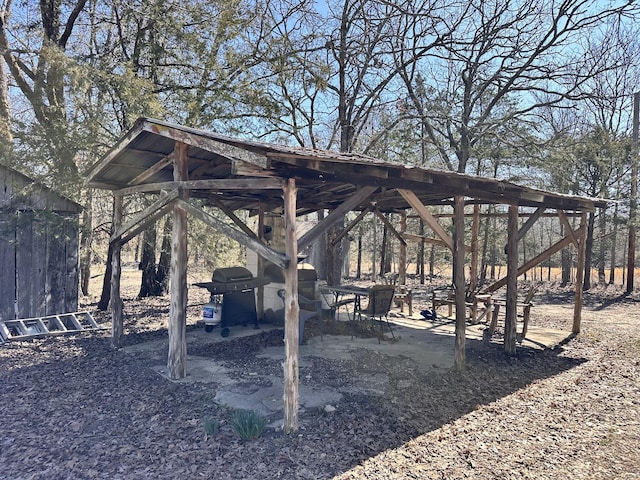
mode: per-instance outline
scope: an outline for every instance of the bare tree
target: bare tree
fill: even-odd
[[[590,56],[583,39],[589,37],[602,23],[638,12],[632,0],[606,9],[594,0],[566,0],[559,2],[523,2],[515,0],[472,0],[466,8],[463,20],[443,47],[418,69],[404,69],[403,76],[410,100],[425,128],[432,143],[437,146],[441,161],[447,168],[461,172],[467,171],[470,159],[478,142],[496,134],[496,127],[514,119],[531,122],[531,115],[543,106],[558,105],[568,99],[574,101],[586,97],[580,87],[597,73],[616,67],[608,63],[608,55]]]

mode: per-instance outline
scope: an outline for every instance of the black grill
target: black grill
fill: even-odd
[[[258,328],[254,289],[259,286],[269,284],[268,280],[253,277],[252,273],[244,267],[229,267],[214,270],[211,282],[194,283],[194,285],[208,290],[211,295],[211,302],[215,301],[216,296],[222,295],[222,312],[221,325],[223,332],[231,326],[238,325],[246,326],[250,323],[254,323],[255,328]]]

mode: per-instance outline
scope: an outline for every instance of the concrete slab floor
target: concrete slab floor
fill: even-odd
[[[307,344],[299,346],[300,376],[304,376],[310,357],[321,357],[329,359],[351,359],[357,350],[364,349],[390,356],[410,358],[422,369],[452,367],[454,359],[454,334],[455,328],[453,320],[429,322],[417,317],[400,316],[396,314],[392,319],[395,342],[387,329],[386,334],[389,341],[378,342],[376,338],[358,338],[347,336],[324,335],[323,339],[317,336],[310,339]],[[215,401],[230,408],[255,410],[263,415],[277,417],[283,411],[283,381],[281,377],[271,376],[266,381],[257,374],[255,384],[245,378],[240,380],[234,369],[219,364],[216,360],[204,357],[187,356],[187,376],[177,383],[215,383],[217,387]],[[361,378],[347,389],[307,387],[301,380],[299,391],[301,409],[331,406],[338,404],[344,393],[361,391],[382,394],[389,379],[383,374],[372,374]],[[259,330],[248,327],[234,327],[229,337],[223,339],[217,331],[207,332],[202,329],[193,330],[187,333],[187,344],[221,342],[259,333],[275,328],[270,326],[262,326]],[[548,348],[557,345],[568,337],[570,333],[531,326],[528,335],[522,345],[533,348]],[[125,352],[151,351],[160,354],[166,351],[167,338],[123,348]],[[257,356],[280,361],[285,359],[284,346],[264,348]],[[468,340],[481,340],[485,324],[467,325],[466,336]],[[160,364],[153,368],[158,373],[168,379],[165,365]],[[157,361],[162,362],[167,360],[158,356]]]

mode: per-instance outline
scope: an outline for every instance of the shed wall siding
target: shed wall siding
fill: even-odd
[[[3,293],[0,300],[0,318],[10,319],[15,317],[14,302],[17,298],[17,318],[27,318],[76,311],[78,304],[78,230],[77,219],[73,217],[64,217],[49,213],[24,211],[2,216],[3,241],[0,250],[0,265],[4,268],[0,285]],[[12,236],[16,241],[4,241]]]

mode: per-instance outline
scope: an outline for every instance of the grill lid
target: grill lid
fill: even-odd
[[[252,279],[253,277],[252,273],[247,269],[243,267],[230,267],[226,268],[220,268],[213,271],[212,282],[221,283],[228,283],[245,282]]]

